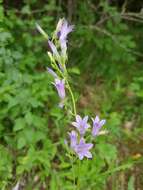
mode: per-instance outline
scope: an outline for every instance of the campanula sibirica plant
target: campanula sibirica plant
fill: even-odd
[[[40,33],[45,37],[50,48],[50,50],[48,53],[51,63],[51,67],[47,68],[48,73],[53,76],[53,79],[52,84],[54,85],[58,95],[60,99],[59,107],[68,111],[70,111],[71,115],[72,115],[73,119],[70,124],[71,124],[72,128],[73,128],[71,132],[70,133],[70,129],[68,133],[69,140],[69,144],[68,149],[69,156],[73,164],[73,160],[77,159],[78,160],[83,160],[84,158],[91,159],[92,159],[93,155],[92,154],[92,149],[94,145],[91,140],[95,138],[99,134],[102,127],[105,123],[106,121],[105,119],[101,120],[100,121],[99,116],[95,116],[95,119],[90,119],[90,117],[88,116],[84,116],[83,118],[79,115],[77,114],[76,103],[75,99],[74,94],[71,88],[69,79],[68,74],[67,62],[68,54],[67,55],[68,42],[67,38],[69,33],[73,31],[74,27],[74,26],[69,24],[66,19],[62,18],[64,19],[60,19],[57,25],[56,29],[53,34],[49,40],[49,37],[37,23],[37,28]],[[90,120],[92,120],[92,125],[91,123],[89,124]],[[70,104],[70,106],[66,106],[66,104]]]

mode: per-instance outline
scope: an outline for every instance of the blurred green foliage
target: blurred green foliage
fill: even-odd
[[[142,60],[143,62],[142,45],[143,41],[141,23],[137,20],[133,25],[130,20],[131,16],[125,19],[121,13],[122,7],[111,6],[105,1],[60,1],[53,0],[49,1],[40,1],[36,0],[24,1],[1,1],[0,2],[0,189],[5,190],[12,189],[19,180],[23,189],[28,190],[50,189],[51,190],[64,190],[73,189],[73,181],[72,170],[66,152],[64,141],[67,136],[66,132],[69,125],[69,116],[57,107],[58,103],[58,98],[51,84],[51,79],[46,71],[49,61],[46,54],[48,47],[47,43],[36,30],[35,23],[38,22],[48,34],[53,30],[59,18],[64,16],[75,24],[75,30],[69,41],[69,70],[73,78],[72,82],[74,87],[78,92],[76,97],[79,97],[78,110],[81,114],[88,113],[93,115],[98,112],[107,119],[106,129],[110,132],[107,136],[101,136],[97,138],[95,148],[93,152],[94,156],[93,160],[84,160],[79,173],[78,164],[74,168],[76,176],[80,176],[81,184],[80,190],[96,190],[111,189],[115,190],[122,189],[124,185],[130,190],[135,189],[134,185],[138,175],[138,171],[127,174],[130,171],[134,171],[133,163],[139,158],[138,163],[142,162],[142,157],[143,151],[140,150],[142,145],[143,107],[143,71]],[[140,176],[135,186],[143,188],[143,181]]]

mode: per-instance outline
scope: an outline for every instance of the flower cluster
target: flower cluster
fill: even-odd
[[[78,115],[76,115],[76,109],[74,97],[71,89],[68,82],[67,77],[66,63],[67,59],[67,41],[68,43],[67,37],[69,33],[73,31],[74,26],[73,25],[69,25],[67,21],[63,18],[64,19],[60,19],[58,23],[55,31],[51,39],[53,40],[50,40],[48,36],[41,27],[37,24],[37,28],[40,33],[48,40],[48,43],[50,50],[48,53],[51,63],[52,68],[47,68],[48,73],[50,73],[54,78],[54,82],[52,83],[55,87],[57,91],[60,98],[60,101],[59,106],[62,108],[64,105],[64,103],[66,95],[65,88],[65,84],[67,84],[67,89],[68,89],[72,99],[73,107],[74,114],[76,118],[76,121],[72,122],[72,124],[75,128],[77,130],[73,130],[69,133],[70,141],[70,146],[71,148],[76,154],[79,158],[81,161],[84,157],[91,158],[92,158],[92,154],[91,154],[90,150],[93,146],[93,144],[91,143],[86,143],[85,139],[85,135],[86,133],[91,127],[88,123],[88,115],[83,118],[82,118]],[[91,133],[93,137],[97,136],[100,132],[101,127],[105,124],[105,120],[100,120],[98,116],[96,116],[95,119],[92,119],[93,123],[93,127],[92,128]]]
[[[66,71],[65,63],[67,58],[67,38],[68,34],[72,31],[74,27],[73,25],[69,25],[67,21],[63,18],[64,19],[60,19],[57,25],[54,35],[52,37],[52,41],[51,39],[50,41],[48,36],[41,27],[37,24],[36,25],[37,28],[40,33],[48,40],[48,44],[50,48],[51,51],[48,52],[49,57],[51,61],[52,68],[49,68],[48,66],[47,70],[54,78],[54,82],[52,83],[55,87],[57,91],[60,98],[60,101],[59,106],[62,107],[64,106],[65,92],[65,78],[64,74]]]
[[[89,151],[93,146],[93,144],[91,143],[85,143],[85,139],[84,137],[86,132],[90,127],[90,125],[88,123],[88,116],[86,116],[82,119],[79,115],[76,115],[76,121],[74,122],[72,122],[72,124],[78,131],[78,133],[74,130],[69,133],[70,139],[70,146],[73,151],[77,154],[80,160],[81,160],[85,157],[90,158],[92,158],[92,155],[90,151]],[[92,132],[92,136],[94,137],[98,135],[101,128],[104,125],[106,121],[104,120],[100,120],[98,115],[97,117],[96,115],[95,119],[92,119],[93,123]]]

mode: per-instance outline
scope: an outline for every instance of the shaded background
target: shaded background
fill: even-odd
[[[69,38],[69,61],[68,66],[71,77],[71,81],[77,98],[78,112],[82,114],[99,115],[107,120],[106,128],[110,133],[106,136],[98,137],[96,146],[93,153],[95,158],[91,161],[85,160],[81,170],[81,190],[110,190],[143,190],[143,169],[142,165],[143,145],[143,52],[143,0],[110,0],[106,1],[86,0],[49,0],[26,0],[20,1],[0,0],[0,115],[0,189],[11,189],[19,180],[21,189],[48,190],[73,189],[72,183],[71,170],[68,159],[65,154],[65,150],[63,139],[67,138],[65,126],[69,126],[70,118],[66,117],[67,113],[64,113],[57,108],[58,98],[54,90],[51,85],[51,79],[46,72],[46,68],[50,63],[46,53],[48,48],[47,43],[36,30],[35,23],[39,23],[44,30],[49,34],[55,29],[56,24],[61,17],[67,18],[69,22],[75,25],[75,29]]]

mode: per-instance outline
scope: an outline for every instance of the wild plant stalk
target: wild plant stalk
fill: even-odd
[[[93,146],[93,144],[91,143],[86,143],[85,136],[86,132],[90,130],[91,126],[88,123],[88,115],[83,118],[82,118],[78,115],[77,114],[76,106],[76,102],[69,80],[67,66],[66,68],[68,58],[67,49],[67,37],[69,33],[73,31],[74,26],[73,25],[69,25],[67,21],[63,18],[64,19],[60,19],[54,32],[51,38],[52,39],[51,41],[49,37],[46,33],[38,24],[36,25],[38,30],[44,37],[48,42],[49,48],[50,46],[50,50],[48,53],[51,63],[51,68],[47,68],[49,74],[53,75],[54,82],[51,83],[55,86],[60,99],[59,106],[61,109],[65,108],[67,112],[67,106],[69,103],[67,98],[66,89],[68,90],[71,97],[71,103],[72,101],[70,113],[73,115],[76,121],[71,123],[75,129],[68,133],[68,134],[70,138],[70,146],[68,146],[69,158],[70,156],[72,169],[73,177],[74,189],[80,190],[81,187],[80,182],[80,173],[81,161],[85,157],[89,159],[93,158],[92,157],[90,150]],[[98,115],[94,119],[92,118],[93,123],[92,132],[91,130],[92,137],[90,134],[90,140],[94,137],[100,134],[100,130],[103,125],[105,124],[105,120],[100,120]],[[77,185],[76,183],[76,179],[75,170],[74,166],[75,158],[78,163],[78,168]],[[103,130],[101,134],[104,134]]]

